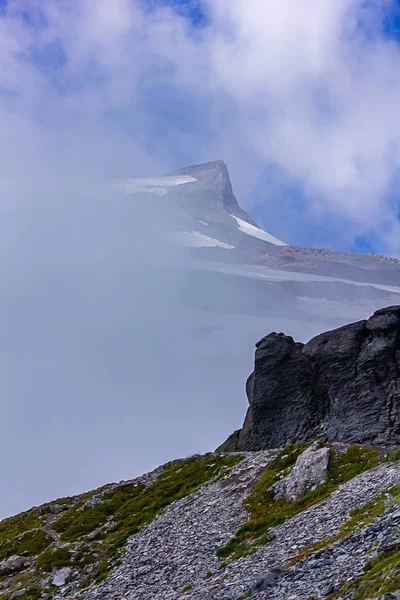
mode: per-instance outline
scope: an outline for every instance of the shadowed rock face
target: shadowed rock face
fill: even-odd
[[[317,336],[304,345],[281,333],[271,333],[257,343],[256,348],[254,370],[247,382],[246,391],[249,402],[249,408],[242,428],[231,435],[218,450],[224,451],[255,450],[308,440],[316,437],[330,442],[334,441],[391,445],[400,443],[400,305],[378,310],[368,321],[361,321]]]

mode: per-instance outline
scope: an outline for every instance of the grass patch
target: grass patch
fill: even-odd
[[[109,560],[104,559],[99,565],[96,577],[95,579],[96,583],[100,583],[106,579],[110,573],[111,567],[108,561]]]
[[[24,551],[30,555],[37,555],[44,551],[51,543],[51,538],[46,535],[44,531],[37,529],[32,531],[27,532],[21,536],[0,544],[0,560],[6,559],[13,555],[21,555]]]
[[[43,553],[39,555],[36,561],[36,565],[41,569],[47,571],[51,571],[53,567],[60,568],[68,566],[71,564],[71,556],[70,552],[68,548],[61,548],[54,550],[47,548]]]
[[[388,462],[395,462],[400,460],[400,446],[397,446],[392,448],[386,453],[385,460]]]
[[[19,590],[26,589],[25,593],[20,597],[24,600],[35,600],[40,597],[42,593],[42,589],[36,585],[32,585],[28,586],[20,586],[14,589],[12,593]],[[12,594],[10,592],[0,596],[0,600],[8,600]]]
[[[146,488],[143,484],[126,484],[102,492],[101,501],[92,506],[83,506],[84,498],[62,514],[52,526],[59,534],[62,540],[69,542],[85,539],[91,546],[97,540],[102,540],[100,552],[102,558],[96,578],[97,582],[104,580],[109,572],[111,562],[118,557],[128,537],[136,533],[153,520],[166,506],[190,494],[203,484],[220,478],[233,466],[242,460],[244,456],[235,454],[227,456],[212,455],[201,457],[197,456],[167,464],[154,482]],[[92,553],[86,551],[74,557],[73,565],[81,567],[95,561]],[[84,537],[92,533],[92,539]]]
[[[267,544],[272,538],[270,529],[281,524],[289,518],[327,497],[341,484],[351,479],[362,472],[375,466],[378,462],[378,453],[372,449],[357,445],[349,446],[345,452],[331,451],[326,482],[320,485],[297,500],[289,504],[283,499],[277,499],[271,489],[271,485],[287,474],[293,466],[299,456],[308,445],[288,445],[267,467],[253,491],[245,501],[245,506],[249,513],[250,519],[240,527],[232,538],[223,546],[217,549],[217,557],[235,559],[247,555],[256,551],[257,546]]]
[[[66,566],[82,569],[80,577],[85,577],[84,586],[90,585],[94,578],[97,583],[103,581],[122,554],[127,537],[136,533],[149,523],[169,504],[190,494],[205,483],[214,481],[226,474],[231,468],[243,459],[243,454],[197,456],[169,463],[163,469],[153,483],[147,487],[143,484],[107,485],[80,496],[62,498],[0,522],[0,560],[24,553],[36,557],[35,571],[29,571],[29,581],[24,581],[21,575],[15,583],[19,589],[34,585],[43,578],[43,573]],[[56,549],[52,546],[53,539],[40,526],[46,522],[66,543],[64,547]],[[61,514],[53,516],[49,511],[50,504],[59,504],[67,508]],[[93,576],[85,567],[91,564],[97,565]],[[98,501],[92,505],[85,506],[85,502],[95,496]],[[27,591],[22,598],[29,598]]]
[[[367,562],[364,568],[365,574],[353,581],[347,583],[341,590],[341,595],[350,589],[355,589],[351,600],[366,600],[367,598],[376,597],[386,593],[394,592],[400,588],[400,541],[399,544],[389,551],[379,553],[373,558]]]
[[[189,583],[184,586],[183,587],[181,591],[183,592],[181,593],[183,593],[192,589],[193,589],[193,585]]]
[[[311,554],[318,551],[327,546],[344,538],[370,523],[374,522],[376,518],[382,514],[391,506],[395,503],[400,500],[400,485],[395,486],[390,486],[374,498],[360,507],[354,509],[349,512],[349,518],[340,528],[338,533],[330,538],[326,538],[315,544],[304,547],[293,557],[289,561],[285,566],[287,568]]]
[[[43,520],[40,514],[40,510],[38,507],[14,516],[7,518],[0,522],[0,542],[6,541],[30,530],[39,527]]]

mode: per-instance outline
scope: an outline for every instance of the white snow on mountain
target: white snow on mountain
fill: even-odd
[[[277,246],[286,246],[287,244],[275,237],[261,229],[233,215],[231,215],[236,221],[239,227],[240,231],[246,234],[273,244]]]
[[[148,192],[159,195],[165,195],[169,188],[188,183],[194,183],[197,179],[188,175],[181,175],[179,176],[168,176],[153,178],[144,178],[126,179],[119,183],[120,188],[127,193],[139,193]]]
[[[188,247],[218,247],[226,249],[233,249],[234,246],[226,243],[214,238],[205,235],[195,231],[190,232],[176,232],[174,235],[174,240],[176,244],[181,246]]]

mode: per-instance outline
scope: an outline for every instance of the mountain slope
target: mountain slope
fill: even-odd
[[[399,308],[390,307],[374,315],[370,321],[320,335],[318,341],[327,347],[332,370],[350,371],[335,387],[340,397],[332,417],[340,431],[341,442],[311,439],[305,442],[303,433],[307,407],[301,400],[291,411],[297,419],[296,434],[288,445],[266,449],[257,440],[259,451],[198,455],[170,462],[139,478],[103,486],[93,491],[47,503],[0,522],[0,600],[28,599],[113,600],[119,598],[150,600],[232,600],[249,597],[309,600],[318,597],[365,600],[396,592],[383,600],[397,599],[400,592],[400,445],[389,448],[384,443],[398,441],[398,420],[391,424],[394,439],[375,438],[373,447],[351,444],[355,430],[348,426],[359,422],[361,437],[377,430],[376,413],[384,413],[379,404],[382,389],[391,391],[392,417],[398,417],[397,375]],[[293,357],[284,357],[278,352],[272,358],[281,365],[280,374],[264,372],[267,379],[275,378],[286,394],[273,399],[275,413],[287,418],[286,404],[297,398],[284,387],[293,377]],[[337,336],[351,340],[351,334],[367,328],[375,333],[365,361],[355,371]],[[272,429],[263,412],[261,393],[257,398],[259,413],[252,407],[251,426]],[[356,378],[368,376],[369,409],[353,400],[354,390],[360,389],[359,402],[365,392]],[[293,425],[274,420],[274,436],[264,443],[284,438],[284,428]],[[397,346],[382,340],[390,334]],[[387,367],[381,362],[390,347]]]
[[[238,600],[245,597],[307,600],[311,597],[337,597],[351,588],[354,592],[340,597],[363,599],[399,589],[398,570],[399,543],[396,537],[400,523],[400,462],[390,462],[384,452],[355,446],[333,445],[328,448],[331,458],[327,482],[292,503],[276,501],[266,522],[268,535],[260,535],[261,529],[251,532],[251,523],[259,528],[263,521],[251,521],[254,503],[269,497],[265,482],[280,481],[303,456],[304,445],[237,455],[195,457],[169,464],[142,478],[107,486],[81,496],[60,499],[0,523],[0,599],[20,597],[25,600],[38,598],[104,600],[123,598],[146,600]],[[248,534],[241,546],[231,542],[247,529]],[[375,568],[371,576],[368,569],[372,560]]]
[[[217,161],[160,177],[113,183],[51,180],[19,185],[14,203],[8,203],[0,218],[0,356],[0,394],[4,401],[4,430],[0,440],[0,453],[14,459],[3,464],[0,511],[2,517],[52,497],[66,495],[116,479],[128,479],[174,457],[213,449],[239,425],[246,407],[244,383],[252,368],[254,342],[270,331],[283,331],[302,343],[325,330],[365,318],[383,306],[400,304],[399,262],[378,257],[325,252],[277,245],[273,231],[261,232],[236,202],[225,164]]]

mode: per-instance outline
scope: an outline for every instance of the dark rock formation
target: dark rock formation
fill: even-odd
[[[390,445],[400,443],[400,305],[379,310],[368,320],[355,323],[319,335],[304,345],[281,333],[271,333],[256,344],[255,365],[246,385],[249,407],[242,429],[234,432],[217,451],[256,450],[317,438],[329,441]]]

